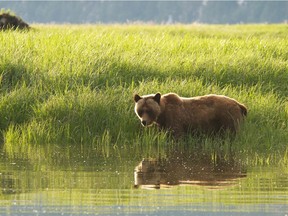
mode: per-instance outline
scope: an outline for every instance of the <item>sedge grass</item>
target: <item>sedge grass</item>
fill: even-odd
[[[159,92],[174,92],[187,97],[212,93],[229,95],[247,105],[249,111],[247,121],[232,146],[236,151],[251,152],[287,152],[288,134],[287,124],[288,112],[287,94],[288,90],[288,54],[287,25],[246,25],[224,26],[189,25],[160,26],[140,25],[114,25],[108,26],[38,25],[28,32],[8,31],[0,32],[0,97],[0,127],[4,147],[12,152],[19,146],[40,145],[68,145],[72,144],[83,145],[91,144],[107,153],[110,147],[140,145],[149,152],[150,145],[163,146],[173,144],[166,134],[159,134],[155,129],[143,130],[133,111],[132,93],[145,94]],[[207,141],[205,145],[209,146],[213,141]],[[191,141],[190,145],[194,145],[196,141]]]

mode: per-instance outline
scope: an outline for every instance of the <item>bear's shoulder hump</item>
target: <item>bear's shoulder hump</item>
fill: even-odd
[[[169,94],[165,94],[163,97],[165,98],[165,102],[171,104],[181,104],[182,102],[182,100],[177,94],[173,93],[167,93]]]

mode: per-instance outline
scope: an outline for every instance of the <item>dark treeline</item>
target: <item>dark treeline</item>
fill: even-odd
[[[166,23],[193,23],[193,22],[218,24],[251,23],[278,23],[287,22],[288,18],[288,1],[249,1],[245,0],[231,1],[107,1],[102,1],[25,1],[10,2],[6,1],[0,3],[0,8],[10,9],[20,16],[26,21],[32,23],[99,23],[119,23],[141,21],[145,22]]]

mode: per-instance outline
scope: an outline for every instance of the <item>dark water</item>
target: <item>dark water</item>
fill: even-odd
[[[38,147],[32,147],[13,152],[6,149],[2,151],[0,162],[0,215],[164,215],[262,215],[288,215],[288,168],[280,164],[263,165],[251,164],[244,158],[240,159],[230,154],[199,152],[173,149],[160,156],[151,156],[146,152],[132,151],[126,148],[106,151],[92,148],[48,146],[44,148]]]

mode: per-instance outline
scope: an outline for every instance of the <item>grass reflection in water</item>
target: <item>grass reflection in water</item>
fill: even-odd
[[[153,214],[157,212],[171,212],[175,211],[181,215],[194,211],[213,212],[242,212],[272,212],[276,211],[283,212],[287,210],[287,200],[288,178],[287,169],[277,162],[264,166],[260,166],[247,163],[248,159],[235,153],[231,154],[224,151],[201,150],[196,148],[190,148],[179,146],[171,148],[150,145],[152,154],[143,152],[142,156],[135,147],[127,148],[110,148],[110,157],[106,157],[92,146],[83,148],[76,146],[69,146],[70,151],[66,148],[35,146],[30,151],[44,153],[41,157],[32,159],[20,154],[12,156],[4,153],[0,163],[1,175],[1,211],[5,213],[12,211],[16,215],[25,208],[29,213],[33,211],[60,212],[70,214],[83,213],[92,214],[97,213],[110,214],[119,213],[124,215],[139,213]],[[169,190],[144,190],[140,188],[165,188]],[[133,186],[137,184],[138,190]]]

